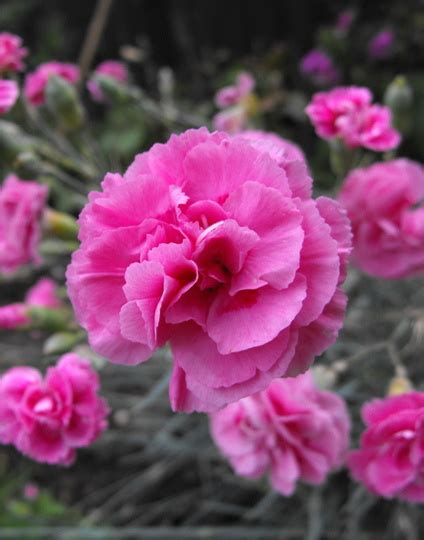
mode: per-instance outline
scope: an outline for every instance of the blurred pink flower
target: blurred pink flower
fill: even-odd
[[[314,385],[311,374],[308,372],[295,378],[278,379],[273,381],[266,390],[236,402],[211,415],[211,433],[214,441],[222,453],[226,457],[237,474],[252,478],[257,478],[269,473],[271,485],[277,491],[287,496],[294,493],[298,479],[313,484],[323,484],[328,473],[342,465],[347,450],[349,434],[349,418],[344,401],[334,393],[320,390]]]
[[[76,65],[68,63],[63,63],[55,61],[51,61],[38,66],[35,71],[26,75],[24,87],[24,93],[27,99],[32,105],[37,106],[42,105],[45,100],[44,92],[50,76],[55,75],[60,77],[72,84],[75,84],[79,78],[79,69]]]
[[[317,50],[311,50],[301,59],[299,68],[301,73],[311,79],[317,86],[330,86],[336,84],[340,79],[340,74],[338,70],[334,65],[332,59],[324,52]]]
[[[5,32],[0,32],[0,72],[9,71],[20,71],[25,67],[22,61],[23,58],[27,56],[28,50],[22,46],[22,39],[18,36]]]
[[[37,499],[40,493],[40,489],[39,488],[36,484],[32,483],[27,483],[24,487],[23,494],[25,499],[32,501]]]
[[[64,465],[69,465],[74,462],[77,448],[88,446],[96,439],[107,426],[106,417],[108,410],[106,402],[97,395],[99,388],[98,376],[87,361],[74,354],[66,354],[61,358],[56,366],[48,369],[44,380],[38,370],[28,367],[15,367],[6,371],[0,379],[0,443],[5,444],[12,444],[25,455],[39,462]]]
[[[366,425],[366,429],[361,436],[360,449],[350,452],[348,459],[348,465],[353,476],[356,480],[363,483],[372,492],[386,498],[397,498],[415,503],[424,503],[424,445],[424,393],[414,391],[403,394],[382,399],[377,399],[365,404],[362,410],[362,417]]]
[[[306,112],[315,128],[317,134],[324,139],[340,138],[349,148],[362,147],[377,151],[387,151],[396,148],[400,143],[400,134],[391,126],[391,114],[389,108],[379,105],[371,105],[372,95],[368,88],[356,87],[340,87],[327,92],[322,92],[314,94],[312,101],[306,108]]]
[[[368,45],[368,53],[371,59],[377,60],[389,58],[392,53],[395,39],[395,33],[391,30],[382,30],[371,39]]]
[[[170,389],[173,409],[211,411],[265,388],[273,378],[305,371],[316,357],[334,342],[342,323],[346,300],[341,288],[350,247],[350,228],[346,215],[334,201],[327,198],[311,199],[311,181],[302,162],[275,161],[269,151],[256,148],[256,143],[201,128],[172,136],[167,143],[154,145],[148,152],[138,155],[123,177],[107,173],[100,192],[93,192],[79,218],[81,247],[75,252],[67,272],[68,290],[78,320],[87,331],[92,348],[114,362],[134,365],[146,360],[169,339],[174,357],[174,369]]]
[[[57,286],[54,281],[48,278],[42,278],[31,288],[27,292],[24,302],[0,306],[0,329],[9,329],[22,327],[30,323],[30,319],[27,313],[28,306],[37,306],[52,309],[56,309],[60,307],[61,303],[57,295]]]
[[[7,113],[15,104],[18,98],[19,94],[19,89],[18,85],[16,81],[10,80],[0,80],[0,115]]]
[[[234,134],[242,132],[247,122],[247,115],[244,107],[240,106],[234,106],[227,109],[216,114],[213,118],[213,125],[216,130],[226,132],[230,134]]]
[[[235,85],[225,87],[221,89],[216,93],[215,100],[217,107],[222,108],[238,104],[246,96],[251,93],[255,86],[255,80],[249,72],[242,72],[237,76]]]
[[[353,170],[345,180],[340,192],[339,199],[346,209],[352,224],[354,240],[353,262],[361,269],[371,275],[386,278],[399,278],[424,273],[424,208],[418,205],[424,199],[424,168],[420,165],[404,158],[375,164],[369,167]]]
[[[341,12],[338,17],[336,21],[336,29],[340,32],[346,33],[350,28],[354,20],[354,12],[351,10],[346,10],[342,12]]]
[[[106,98],[103,93],[99,85],[95,79],[95,75],[100,75],[109,77],[120,83],[126,83],[128,80],[128,71],[124,63],[119,61],[108,60],[99,64],[94,71],[94,77],[89,80],[87,84],[87,87],[93,100],[99,102],[105,102]]]
[[[48,191],[47,187],[31,181],[23,181],[11,174],[5,180],[0,190],[0,272],[12,272],[22,265],[31,262],[39,262],[40,258],[37,251],[41,235],[41,220],[47,197]]]

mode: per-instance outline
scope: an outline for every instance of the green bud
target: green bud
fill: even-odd
[[[84,336],[84,332],[56,332],[47,339],[44,343],[43,350],[44,354],[50,355],[51,354],[60,354],[68,352],[72,350],[75,345],[81,341]]]
[[[78,233],[78,226],[74,217],[68,214],[48,208],[44,213],[44,225],[46,232],[64,240],[76,240]]]
[[[38,176],[43,167],[42,163],[35,153],[31,151],[26,151],[18,154],[15,159],[13,163],[13,167],[16,171],[19,176],[24,179],[32,179]]]
[[[71,84],[62,78],[55,75],[50,75],[45,91],[46,101],[46,105],[48,109],[55,118],[60,126],[66,131],[73,131],[78,129],[83,125],[84,119],[84,111],[77,94],[76,88]]]
[[[136,98],[137,96],[134,95],[134,89],[127,85],[120,82],[109,76],[99,74],[93,76],[93,80],[99,87],[101,91],[107,99],[108,101],[113,102],[124,103]]]
[[[36,145],[35,140],[20,129],[16,124],[5,121],[0,121],[0,159],[7,163],[13,163],[13,162],[19,154],[26,152],[30,152],[35,149]]]
[[[391,109],[393,118],[393,124],[400,132],[404,134],[409,132],[412,126],[412,116],[413,92],[407,80],[404,76],[397,76],[389,85],[386,90],[384,96],[384,103]]]
[[[68,321],[68,312],[62,309],[51,309],[39,306],[30,306],[27,311],[27,315],[31,318],[31,328],[53,332],[66,329]]]

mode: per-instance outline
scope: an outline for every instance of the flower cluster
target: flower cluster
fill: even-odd
[[[347,147],[351,148],[362,147],[376,151],[387,151],[396,148],[400,142],[400,134],[392,127],[390,108],[372,103],[372,94],[367,88],[357,87],[340,87],[327,92],[321,92],[314,95],[312,101],[306,108],[306,112],[315,128],[316,132],[320,137],[329,140],[338,138],[342,140]]]
[[[92,77],[87,83],[87,87],[93,100],[102,103],[107,101],[107,99],[96,80],[96,75],[108,77],[119,83],[126,83],[128,80],[128,71],[125,65],[119,61],[108,60],[99,64],[96,68]]]
[[[28,367],[13,367],[0,377],[0,443],[5,444],[13,444],[20,452],[33,459],[44,463],[64,465],[71,465],[75,459],[77,448],[88,446],[100,435],[107,425],[106,418],[108,411],[105,401],[98,396],[99,383],[97,375],[90,366],[89,362],[73,354],[67,354],[61,358],[57,365],[48,369],[44,380],[38,370]]]
[[[174,368],[170,388],[173,409],[211,411],[265,388],[275,378],[305,372],[314,358],[334,342],[342,324],[346,300],[341,288],[350,247],[350,228],[346,215],[336,202],[324,197],[311,199],[311,181],[303,161],[284,160],[284,153],[274,147],[209,131],[203,128],[171,137],[167,143],[154,145],[150,151],[138,155],[123,177],[118,174],[106,175],[101,192],[92,193],[79,221],[81,246],[75,253],[67,272],[68,290],[78,320],[87,331],[92,348],[114,362],[134,364],[147,360],[155,350],[169,340],[174,355]]]
[[[45,100],[45,90],[50,76],[54,75],[59,77],[72,84],[75,84],[79,78],[79,68],[74,64],[52,61],[40,64],[34,72],[27,74],[24,86],[24,93],[27,99],[32,105],[37,106],[44,104]]]
[[[48,191],[47,187],[31,181],[23,181],[10,174],[5,180],[0,190],[0,272],[12,272],[22,265],[31,262],[39,262],[40,259],[37,250],[41,234],[41,220],[47,197]]]
[[[28,309],[34,306],[52,309],[56,309],[60,307],[61,303],[57,293],[57,287],[54,281],[48,278],[42,278],[32,287],[28,291],[23,302],[0,306],[0,329],[7,329],[18,328],[30,324],[30,317],[28,313]]]
[[[309,78],[318,86],[330,86],[336,84],[340,78],[340,74],[338,70],[335,66],[331,58],[325,53],[319,50],[313,49],[301,59],[300,66],[300,72],[304,75]]]
[[[230,462],[236,473],[252,478],[257,478],[267,473],[274,489],[285,495],[290,495],[295,491],[296,483],[299,479],[312,484],[320,484],[324,482],[328,473],[343,464],[348,444],[349,432],[349,419],[345,404],[336,394],[320,390],[314,385],[311,374],[308,372],[295,378],[278,379],[273,381],[267,389],[230,405],[211,415],[211,433],[215,443],[223,454]]]
[[[233,134],[242,131],[246,124],[248,116],[248,104],[249,98],[255,86],[255,81],[252,75],[247,72],[243,72],[238,75],[235,85],[225,87],[218,91],[215,97],[215,102],[218,107],[225,110],[215,115],[213,120],[214,126],[217,130],[224,131]]]
[[[377,163],[369,167],[353,170],[346,179],[339,194],[339,201],[346,209],[351,222],[354,235],[353,261],[362,270],[372,275],[385,278],[399,278],[424,273],[424,209],[420,204],[424,197],[424,167],[405,158],[391,161]]]
[[[387,498],[396,497],[411,502],[424,503],[424,392],[409,392],[400,395],[372,401],[364,406],[362,410],[362,416],[367,428],[361,437],[361,446],[359,450],[352,451],[348,458],[348,464],[352,474],[356,480],[365,484],[370,491]]]

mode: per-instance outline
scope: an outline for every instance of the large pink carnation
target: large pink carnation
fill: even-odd
[[[23,181],[10,174],[6,179],[0,189],[0,272],[10,272],[31,261],[36,262],[40,260],[37,250],[41,234],[41,219],[47,196],[48,191],[47,187],[31,181]]]
[[[34,72],[27,74],[24,86],[24,93],[29,102],[34,106],[38,106],[44,104],[45,98],[45,90],[50,76],[55,75],[63,79],[72,84],[75,84],[79,78],[79,69],[76,65],[68,63],[63,63],[55,61],[52,61],[39,65]]]
[[[0,72],[7,71],[21,71],[24,67],[22,60],[28,53],[27,49],[22,46],[22,39],[18,36],[5,32],[0,32]]]
[[[170,390],[173,409],[211,411],[266,387],[274,378],[307,370],[314,358],[334,342],[342,323],[346,300],[341,288],[350,246],[350,229],[347,217],[335,201],[324,197],[315,201],[310,198],[311,184],[304,163],[275,161],[268,151],[261,151],[246,140],[233,139],[224,133],[211,133],[203,128],[172,136],[166,144],[155,144],[149,152],[138,155],[123,177],[118,174],[106,174],[102,192],[93,193],[79,220],[81,245],[68,269],[68,289],[78,320],[87,331],[93,349],[115,362],[133,364],[147,360],[157,348],[169,341],[175,358]]]
[[[396,148],[400,143],[400,134],[392,127],[390,108],[379,105],[372,104],[372,94],[367,88],[357,87],[340,87],[327,92],[322,92],[314,94],[312,101],[306,108],[306,112],[315,128],[317,134],[324,139],[340,138],[350,148],[362,147],[376,151],[387,151]]]
[[[274,489],[285,495],[291,495],[295,490],[296,482],[300,479],[312,484],[320,484],[324,482],[328,473],[332,470],[342,465],[348,445],[349,419],[344,402],[335,394],[327,391],[322,391],[315,387],[310,372],[295,378],[278,379],[273,381],[266,390],[231,404],[211,416],[211,434],[216,444],[224,456],[228,458],[236,473],[251,478],[257,478],[267,473]]]
[[[372,275],[385,278],[398,278],[424,273],[424,208],[419,206],[424,196],[424,167],[405,158],[391,161],[378,163],[366,168],[353,170],[346,179],[341,189],[339,200],[345,207],[351,220],[354,237],[353,261],[362,270]]]
[[[0,380],[0,443],[5,444],[13,444],[20,452],[37,461],[53,464],[70,465],[75,459],[76,449],[91,444],[107,426],[106,417],[108,409],[104,400],[98,397],[99,382],[97,375],[88,362],[74,354],[64,355],[55,367],[49,368],[44,380],[38,370],[28,367],[15,367],[4,373]]]
[[[355,479],[363,483],[372,492],[387,498],[395,497],[412,502],[424,503],[424,392],[411,392],[404,394],[383,399],[374,400],[364,406],[362,410],[362,416],[367,428],[361,436],[360,449],[351,452],[348,458],[348,465]]]

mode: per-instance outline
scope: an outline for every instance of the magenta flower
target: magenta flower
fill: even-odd
[[[25,67],[22,61],[23,58],[27,56],[28,50],[22,46],[22,39],[18,36],[5,32],[0,32],[0,72],[9,71],[20,71]]]
[[[19,96],[19,89],[18,85],[16,81],[10,80],[0,80],[0,115],[7,113],[15,104]]]
[[[339,138],[350,148],[362,147],[377,151],[388,151],[397,147],[400,143],[401,138],[399,133],[392,127],[390,109],[384,106],[371,104],[372,94],[367,88],[357,87],[341,87],[327,92],[322,92],[314,94],[312,101],[306,108],[306,112],[315,128],[317,135],[328,140]]]
[[[120,83],[126,83],[128,80],[128,71],[124,63],[119,61],[108,60],[99,64],[94,71],[94,77],[87,82],[87,87],[93,100],[99,102],[105,102],[106,98],[103,93],[99,85],[95,79],[95,75],[100,75],[109,77]]]
[[[368,45],[368,53],[371,59],[375,60],[379,60],[388,58],[392,53],[395,39],[395,35],[393,31],[389,30],[383,30],[374,36],[370,41]]]
[[[330,86],[336,84],[340,79],[340,74],[338,70],[334,65],[332,59],[324,52],[317,50],[311,50],[301,59],[300,68],[301,73],[312,80],[317,86]]]
[[[50,76],[54,75],[58,76],[72,84],[75,84],[79,78],[79,68],[75,65],[68,63],[64,63],[53,61],[39,65],[34,72],[27,74],[24,86],[24,93],[27,99],[32,105],[37,106],[44,104],[45,98],[44,92]]]
[[[4,373],[0,380],[0,443],[5,444],[12,444],[25,455],[39,462],[52,464],[69,465],[75,461],[76,449],[90,445],[107,427],[106,417],[108,410],[106,402],[97,395],[99,388],[98,376],[87,361],[74,354],[67,354],[62,357],[56,366],[48,369],[44,380],[38,370],[28,367],[15,367]]]
[[[418,206],[424,198],[424,168],[420,165],[404,158],[372,165],[367,168],[353,170],[345,180],[338,199],[346,209],[352,224],[354,240],[353,262],[361,269],[371,275],[386,278],[399,278],[424,273],[424,207]]]
[[[255,80],[249,72],[242,72],[237,76],[235,85],[225,87],[221,89],[216,93],[215,100],[217,107],[224,108],[238,104],[245,97],[252,92],[255,86]]]
[[[41,261],[37,251],[41,235],[41,220],[47,197],[48,191],[47,187],[34,182],[20,180],[15,176],[11,175],[6,178],[0,190],[0,272],[12,272],[19,267],[32,261],[36,263]]]
[[[311,374],[308,372],[295,378],[277,379],[272,382],[267,389],[230,405],[211,415],[210,421],[212,438],[237,474],[251,478],[259,478],[265,474],[269,475],[271,485],[277,491],[287,496],[293,494],[299,479],[311,484],[322,484],[330,471],[340,467],[343,463],[348,444],[349,432],[349,419],[345,403],[334,393],[320,390],[314,385]]]
[[[118,174],[107,174],[100,192],[92,193],[79,219],[81,247],[75,253],[67,272],[68,290],[79,322],[88,332],[92,348],[114,362],[132,364],[143,362],[169,340],[174,355],[174,369],[170,390],[173,409],[211,411],[266,387],[273,378],[305,371],[316,356],[334,342],[342,322],[346,301],[340,285],[344,278],[346,258],[350,250],[350,227],[345,215],[334,201],[325,197],[312,201],[310,179],[305,180],[305,166],[275,161],[269,152],[258,150],[254,144],[201,128],[172,136],[167,143],[154,145],[148,152],[138,155],[123,177]]]
[[[348,465],[354,478],[365,485],[372,492],[386,498],[397,498],[416,503],[424,503],[424,393],[414,391],[407,393],[382,399],[376,399],[364,405],[362,409],[362,417],[366,425],[366,429],[361,436],[360,449],[351,452],[348,458]]]
[[[23,494],[25,499],[31,501],[33,501],[37,499],[40,493],[40,489],[37,484],[31,483],[27,483],[24,487]]]
[[[336,28],[339,32],[346,33],[350,28],[354,20],[354,12],[351,10],[346,10],[342,12],[341,12],[337,18],[336,23]]]

